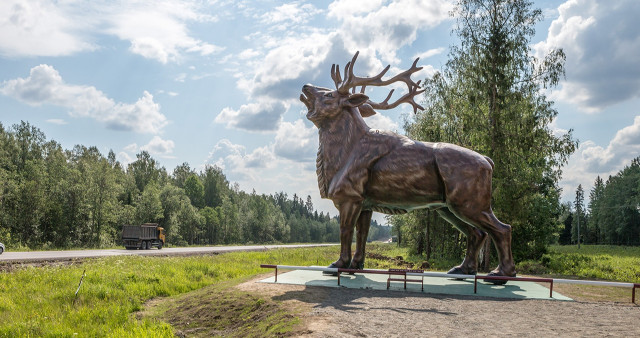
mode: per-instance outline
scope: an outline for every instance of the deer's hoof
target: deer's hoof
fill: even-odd
[[[323,273],[322,274],[326,276],[338,276],[338,274],[337,272],[327,271],[323,271]],[[331,263],[328,267],[329,268],[339,268],[335,263]]]
[[[349,269],[363,270],[364,268],[364,261],[360,262],[356,262],[352,261],[349,267]]]
[[[495,285],[505,285],[507,282],[507,280],[490,280],[486,281],[488,282]],[[499,271],[495,271],[495,270],[486,275],[489,276],[503,276],[507,277],[503,274],[502,275]],[[515,273],[513,276],[507,276],[510,277],[515,277]]]
[[[461,266],[457,266],[455,267],[454,267],[447,272],[447,274],[460,275],[476,275],[476,271],[475,270],[471,270],[465,269]],[[457,280],[464,280],[464,278],[454,278]]]

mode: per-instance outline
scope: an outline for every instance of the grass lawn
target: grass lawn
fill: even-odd
[[[286,262],[293,265],[328,265],[336,256],[336,247],[281,249],[262,252],[230,253],[212,256],[172,257],[153,257],[123,256],[86,260],[80,264],[22,268],[9,272],[0,272],[0,337],[36,336],[71,337],[77,334],[90,337],[111,336],[134,336],[173,337],[173,327],[161,321],[143,319],[138,321],[133,314],[142,309],[144,303],[153,298],[173,296],[189,292],[223,281],[238,280],[267,271],[259,267],[260,263],[277,262]],[[86,275],[77,297],[74,296],[82,275],[86,270]]]
[[[173,257],[121,256],[86,260],[69,265],[29,266],[0,272],[0,337],[37,336],[65,337],[82,336],[96,337],[109,336],[134,336],[173,337],[174,329],[163,317],[186,294],[220,303],[221,320],[211,325],[220,325],[220,331],[231,324],[238,336],[286,335],[299,321],[295,314],[284,310],[271,300],[254,295],[230,290],[233,286],[258,274],[272,271],[259,268],[259,264],[314,265],[326,266],[337,258],[337,247],[318,247],[314,248],[282,249],[259,252],[239,252],[210,256]],[[640,248],[582,246],[580,250],[574,247],[555,247],[539,261],[520,262],[518,272],[545,276],[610,280],[640,283]],[[419,267],[423,262],[422,257],[407,256],[407,250],[392,244],[370,243],[367,250],[378,258],[367,257],[367,268],[381,268],[398,267],[398,262],[402,262],[402,267]],[[600,300],[630,302],[630,290],[625,288],[603,288],[565,285],[556,290],[578,300]],[[139,316],[146,302],[160,298],[171,299],[164,308],[167,312]],[[430,262],[434,270],[445,270],[458,263],[444,260]],[[82,273],[86,274],[77,297],[75,295]],[[191,316],[189,312],[175,316]]]

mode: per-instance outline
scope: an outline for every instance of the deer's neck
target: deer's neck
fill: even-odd
[[[336,174],[347,162],[352,152],[357,150],[360,139],[369,129],[356,108],[354,108],[319,128],[319,145],[316,162],[316,170],[321,198],[327,198],[329,185],[331,181]]]

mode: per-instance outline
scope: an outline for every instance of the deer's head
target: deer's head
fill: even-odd
[[[390,69],[389,65],[380,73],[373,77],[358,77],[353,74],[354,65],[359,53],[357,51],[352,60],[344,68],[345,79],[343,81],[338,65],[332,65],[331,76],[336,86],[336,90],[313,86],[308,84],[303,87],[300,99],[308,108],[307,118],[319,127],[325,121],[333,119],[347,110],[357,108],[362,117],[372,116],[376,113],[374,109],[379,109],[383,110],[395,108],[402,103],[410,103],[416,111],[423,108],[414,101],[414,97],[425,90],[419,90],[421,81],[415,82],[410,78],[412,74],[422,69],[422,67],[416,67],[419,57],[415,60],[411,68],[387,80],[381,80],[385,73]],[[394,91],[392,88],[385,100],[381,102],[372,102],[365,93],[366,86],[386,86],[396,82],[404,82],[408,88],[408,92],[393,103],[388,103]],[[360,92],[356,93],[356,87],[360,87]]]

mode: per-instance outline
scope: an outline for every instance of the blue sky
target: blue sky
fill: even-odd
[[[392,72],[408,68],[417,55],[424,70],[415,77],[427,77],[446,63],[449,45],[456,42],[452,36],[451,2],[446,0],[281,1],[171,0],[155,1],[73,0],[4,0],[0,2],[0,122],[6,127],[25,119],[70,150],[76,144],[97,146],[105,155],[112,148],[122,163],[130,163],[141,150],[148,150],[169,172],[185,161],[198,170],[211,163],[222,167],[230,181],[239,183],[241,189],[263,193],[284,192],[311,195],[315,206],[336,215],[332,202],[320,199],[315,176],[315,155],[317,148],[317,129],[303,117],[307,109],[297,100],[303,83],[332,87],[330,68],[332,63],[346,64],[356,50],[360,51],[356,72],[365,75],[376,73],[389,63]],[[565,168],[562,183],[564,200],[572,200],[578,183],[589,189],[597,175],[613,175],[640,154],[640,24],[640,2],[633,0],[606,1],[574,0],[564,1],[534,1],[534,6],[543,10],[545,18],[538,26],[531,50],[541,56],[549,48],[563,47],[567,56],[565,81],[548,93],[560,114],[552,126],[559,134],[571,128],[581,145]],[[411,114],[409,106],[368,117],[369,126],[402,132],[403,117]]]

